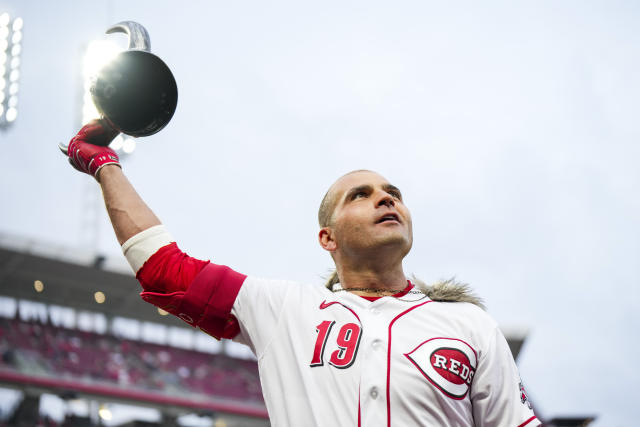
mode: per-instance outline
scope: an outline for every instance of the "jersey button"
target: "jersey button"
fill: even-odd
[[[376,315],[377,315],[381,312],[378,309],[374,308],[371,309],[371,314]]]
[[[372,399],[377,399],[377,398],[379,394],[377,387],[372,387],[370,391],[370,395]]]
[[[382,342],[380,339],[376,339],[372,341],[371,347],[375,350],[377,350],[381,348],[382,346]]]

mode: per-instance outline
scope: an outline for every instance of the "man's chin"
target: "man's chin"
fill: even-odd
[[[379,248],[381,250],[394,250],[403,251],[407,254],[412,245],[412,239],[405,235],[400,233],[389,233],[389,234],[377,236],[372,245],[373,249]]]

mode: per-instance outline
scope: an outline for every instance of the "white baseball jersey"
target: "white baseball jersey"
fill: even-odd
[[[410,285],[399,295],[382,297],[372,301],[342,290],[338,283],[332,291],[323,286],[243,276],[219,266],[213,266],[215,279],[195,280],[197,288],[216,287],[205,293],[220,300],[232,295],[224,309],[211,298],[202,303],[202,323],[208,316],[235,315],[241,332],[233,339],[248,345],[257,356],[263,393],[272,426],[489,426],[531,427],[540,425],[526,398],[516,366],[506,341],[496,324],[481,308],[469,303],[433,301]],[[168,237],[158,238],[156,234],[147,245],[139,238],[135,245],[124,243],[125,254],[139,252],[128,257],[135,271]],[[159,301],[143,293],[143,298],[159,306]],[[193,323],[180,313],[174,312],[186,321]],[[173,293],[173,306],[179,306]]]

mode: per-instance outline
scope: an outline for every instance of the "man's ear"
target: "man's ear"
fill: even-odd
[[[323,227],[319,232],[318,236],[319,242],[322,248],[330,252],[334,252],[337,248],[337,244],[334,238],[333,233],[330,227]]]

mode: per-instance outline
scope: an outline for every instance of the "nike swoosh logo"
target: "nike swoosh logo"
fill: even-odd
[[[336,302],[331,302],[327,303],[326,300],[322,302],[319,307],[320,309],[324,309],[332,305],[338,303]]]
[[[360,323],[360,319],[359,317],[354,310],[348,307],[342,303],[337,301],[328,302],[327,303],[325,299],[320,305],[318,308],[323,309],[327,308],[332,305],[337,304],[343,307],[351,312],[358,320]]]

